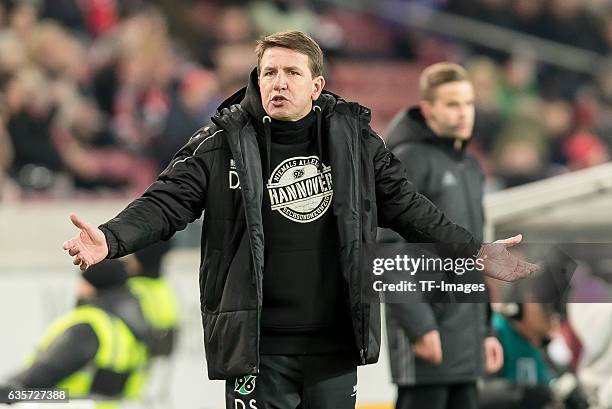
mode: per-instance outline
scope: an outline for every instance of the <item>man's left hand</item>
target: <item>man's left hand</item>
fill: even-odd
[[[503,349],[501,344],[497,338],[493,336],[485,337],[484,343],[485,361],[485,369],[488,374],[492,374],[498,372],[502,368],[503,364]]]
[[[507,249],[508,248],[520,243],[523,235],[519,235],[506,239],[493,242],[482,246],[478,256],[483,262],[485,274],[489,276],[503,281],[512,282],[528,276],[539,269],[537,265],[524,261],[510,253]]]

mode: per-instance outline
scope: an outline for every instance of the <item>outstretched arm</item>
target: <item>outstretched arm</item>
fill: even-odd
[[[432,203],[424,196],[418,193],[414,184],[409,181],[405,169],[400,162],[385,146],[379,136],[372,132],[368,140],[369,150],[374,152],[374,163],[377,205],[379,213],[379,221],[380,227],[388,227],[394,230],[408,240],[413,242],[430,243],[444,243],[452,245],[457,255],[474,256],[478,251],[481,244],[468,231],[453,223]]]
[[[407,179],[405,171],[397,158],[386,148],[381,138],[372,131],[367,142],[370,150],[374,152],[374,163],[377,203],[381,227],[389,227],[399,233],[407,240],[424,243],[430,242],[448,244],[454,251],[456,257],[470,258],[477,255],[484,260],[485,274],[504,281],[514,281],[527,276],[538,269],[536,265],[522,261],[508,252],[506,248],[521,242],[520,236],[484,245],[465,229],[451,222],[434,204],[416,191],[413,184]]]
[[[72,223],[81,230],[78,235],[64,243],[63,248],[69,252],[74,258],[73,262],[83,270],[105,258],[117,258],[145,247],[160,240],[167,240],[178,230],[183,229],[189,223],[197,219],[203,211],[209,174],[209,164],[214,154],[221,145],[219,130],[212,134],[207,130],[195,134],[185,146],[180,150],[171,163],[141,197],[131,203],[113,219],[96,228],[84,222],[75,215],[71,215]]]

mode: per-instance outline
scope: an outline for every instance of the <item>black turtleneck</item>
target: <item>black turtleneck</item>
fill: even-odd
[[[319,145],[320,140],[317,136],[317,113],[311,111],[307,116],[295,122],[253,118],[253,124],[257,132],[264,176],[264,195],[262,212],[265,243],[265,255],[263,283],[263,307],[261,319],[261,353],[287,355],[320,354],[355,350],[350,318],[346,304],[345,290],[338,261],[339,243],[335,218],[332,207],[333,187],[327,155],[320,164],[320,152],[326,152]]]
[[[256,131],[262,162],[264,193],[262,207],[265,247],[260,353],[286,355],[332,353],[342,351],[356,351],[351,321],[345,295],[345,282],[342,277],[338,260],[339,244],[336,219],[332,209],[333,191],[330,163],[326,153],[326,128],[322,126],[325,107],[317,100],[312,111],[299,121],[278,121],[268,117],[262,105],[255,69],[250,77],[241,105],[252,118],[251,122]]]
[[[277,144],[287,145],[303,143],[311,140],[314,135],[315,129],[316,115],[314,111],[310,111],[305,117],[297,121],[282,121],[274,119],[270,119],[270,126],[272,134],[274,138],[273,142]],[[263,119],[253,120],[253,124],[258,136],[264,136],[264,126]]]

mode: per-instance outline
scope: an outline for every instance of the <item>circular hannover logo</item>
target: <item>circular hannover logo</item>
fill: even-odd
[[[281,162],[273,171],[268,181],[267,188],[271,205],[271,210],[278,211],[289,220],[300,223],[312,222],[322,216],[327,210],[332,202],[333,190],[331,167],[324,165],[322,171],[319,170],[319,159],[316,155],[307,157],[292,157]]]

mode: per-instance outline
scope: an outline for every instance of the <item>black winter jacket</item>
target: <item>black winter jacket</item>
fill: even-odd
[[[455,139],[438,137],[427,126],[419,108],[415,108],[401,112],[392,122],[386,136],[387,147],[400,160],[407,170],[407,175],[417,190],[428,198],[454,222],[464,227],[481,241],[483,237],[484,217],[482,202],[483,198],[484,174],[477,159],[466,149],[469,141],[465,141],[458,149],[454,145]]]
[[[469,303],[446,303],[386,304],[386,318],[392,378],[395,383],[402,385],[443,384],[473,381],[483,374],[483,341],[488,332],[487,304]],[[476,159],[467,151],[465,142],[460,146],[455,146],[455,140],[436,136],[427,125],[418,107],[401,112],[392,122],[387,135],[387,146],[406,168],[408,176],[418,191],[429,199],[444,212],[454,222],[467,228],[476,237],[481,239],[484,225],[482,200],[483,194],[484,175]],[[441,339],[443,358],[441,365],[435,365],[415,357],[410,348],[410,343],[431,330],[439,330]],[[386,242],[403,240],[398,235],[388,231],[381,235]]]
[[[201,308],[208,371],[210,379],[225,379],[246,374],[257,374],[259,369],[259,348],[264,242],[261,210],[263,193],[262,166],[252,119],[238,103],[258,85],[251,80],[247,88],[240,90],[222,105],[210,124],[197,131],[145,193],[114,218],[100,227],[106,235],[110,258],[119,257],[135,251],[161,239],[165,240],[205,213],[202,231],[202,252],[200,272]],[[378,225],[392,227],[406,238],[422,241],[442,241],[455,243],[457,254],[476,255],[481,243],[465,230],[453,224],[424,197],[416,193],[412,185],[404,176],[400,163],[386,148],[382,140],[369,126],[370,111],[355,103],[347,102],[325,91],[316,102],[321,108],[323,134],[329,138],[328,146],[334,187],[333,204],[340,244],[338,255],[347,290],[350,314],[361,364],[377,362],[380,346],[380,305],[378,300],[363,297],[362,289],[371,288],[371,263]]]

